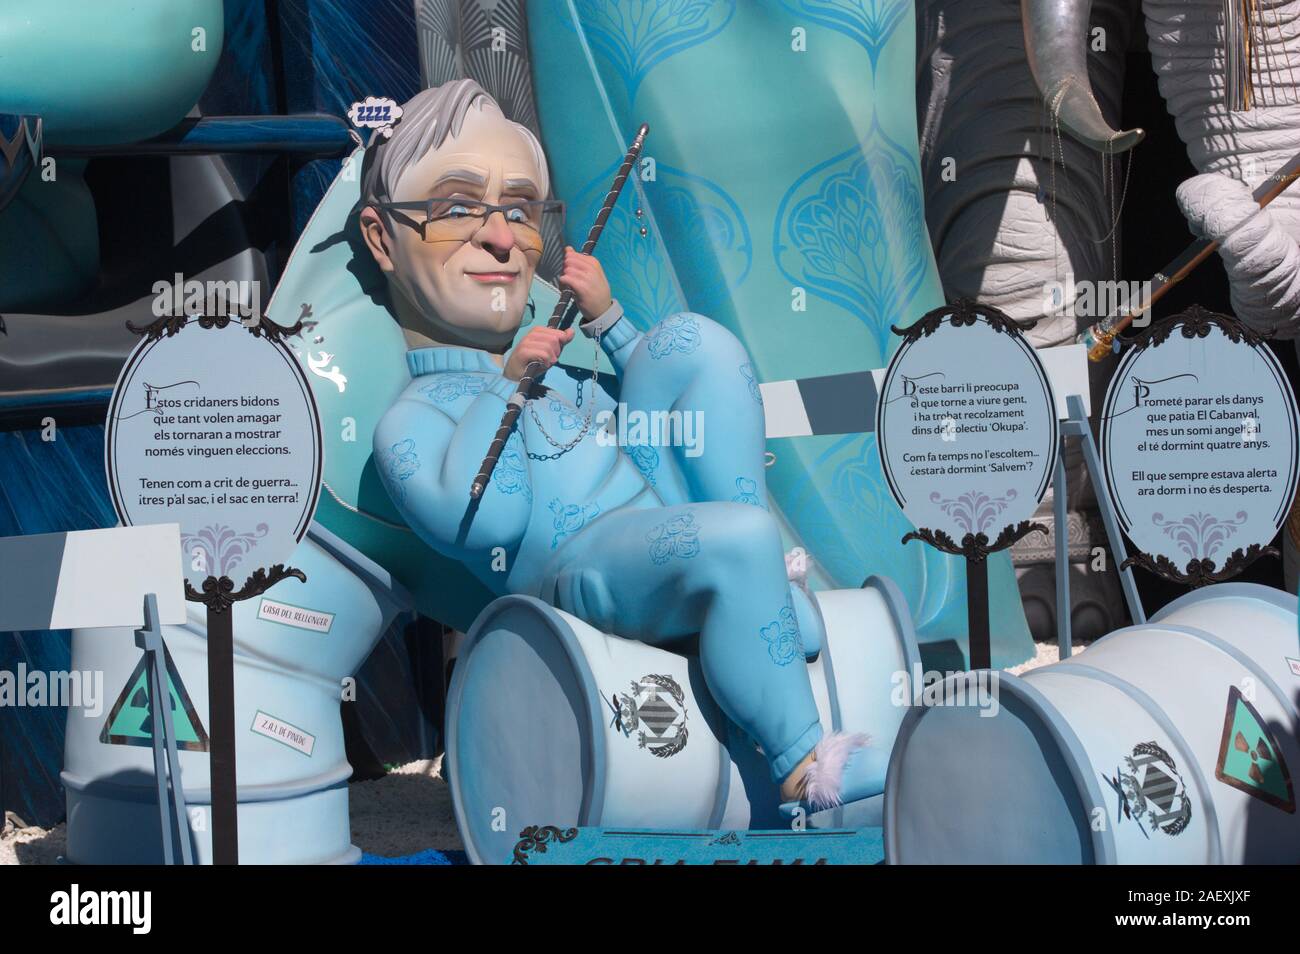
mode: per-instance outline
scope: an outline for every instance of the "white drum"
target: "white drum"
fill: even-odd
[[[643,829],[729,829],[784,827],[778,811],[778,790],[756,745],[724,718],[706,690],[698,659],[604,633],[534,598],[510,596],[495,600],[477,619],[459,653],[448,700],[446,763],[458,822],[469,856],[476,863],[507,863],[524,827],[535,825],[624,827]],[[806,605],[824,621],[821,650],[809,668],[823,725],[836,730],[869,732],[875,745],[890,747],[906,710],[892,699],[898,675],[920,666],[907,606],[893,582],[874,576],[861,589],[820,592]],[[841,810],[834,811],[826,823],[842,824]]]
[[[1299,717],[1300,673],[1295,596],[1255,584],[1227,583],[1203,588],[1176,601],[1143,624],[1117,630],[1071,659],[1017,676],[999,673],[997,715],[987,718],[970,706],[916,708],[903,723],[889,769],[885,806],[885,853],[890,863],[1099,863],[1188,864],[1294,863],[1300,859],[1300,826],[1292,775],[1300,765]]]
[[[351,841],[346,786],[352,770],[345,757],[340,709],[342,680],[355,672],[396,615],[410,604],[385,571],[315,523],[287,564],[305,571],[307,583],[286,579],[259,597],[233,605],[239,852],[241,864],[352,863],[361,857]],[[142,685],[142,653],[130,628],[75,630],[72,637],[72,667],[104,673],[104,710],[97,717],[80,708],[69,708],[62,782],[67,796],[67,859],[78,864],[157,864],[163,860],[149,721],[150,700]],[[162,628],[170,663],[171,702],[195,861],[211,863],[206,608],[191,602],[187,624]]]

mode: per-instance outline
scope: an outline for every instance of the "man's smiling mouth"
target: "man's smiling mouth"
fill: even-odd
[[[518,277],[519,272],[515,271],[496,270],[492,271],[472,271],[466,270],[465,275],[473,280],[483,284],[508,284]]]

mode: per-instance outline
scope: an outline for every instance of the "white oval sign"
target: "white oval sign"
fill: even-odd
[[[1146,345],[1131,348],[1121,361],[1107,391],[1102,418],[1101,447],[1107,483],[1123,532],[1148,556],[1167,559],[1180,574],[1191,560],[1223,567],[1235,551],[1268,546],[1285,521],[1297,488],[1297,412],[1291,388],[1275,355],[1234,320],[1195,308],[1152,330]]]
[[[1000,313],[977,305],[932,312],[909,330],[885,373],[877,413],[877,436],[883,471],[895,499],[916,528],[943,532],[959,545],[967,534],[983,534],[992,542],[1003,529],[1031,518],[1051,481],[1058,443],[1055,404],[1047,374],[1032,347],[1013,323]]]
[[[123,525],[180,523],[185,577],[197,591],[208,577],[230,577],[237,589],[254,570],[285,562],[308,529],[319,496],[322,462],[320,423],[312,391],[298,362],[283,344],[233,321],[223,326],[202,327],[198,318],[190,318],[177,334],[146,338],[135,348],[122,369],[110,402],[106,427],[106,468],[113,505]]]

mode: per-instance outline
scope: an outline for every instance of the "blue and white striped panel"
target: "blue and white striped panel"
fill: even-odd
[[[886,369],[772,382],[760,384],[766,416],[766,438],[774,438],[873,432],[878,398]],[[1086,412],[1091,413],[1090,405],[1086,348],[1079,343],[1037,351],[1054,390],[1058,419],[1066,419],[1065,397],[1071,394],[1082,395]]]
[[[760,384],[766,419],[766,437],[771,438],[872,432],[874,428],[879,383],[876,378],[877,372],[856,372],[851,373]]]

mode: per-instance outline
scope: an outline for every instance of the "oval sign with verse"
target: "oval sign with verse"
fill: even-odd
[[[180,523],[185,578],[198,592],[207,577],[229,577],[237,588],[256,570],[285,562],[306,532],[315,511],[321,481],[322,449],[320,422],[310,386],[300,366],[271,325],[246,327],[239,322],[191,318],[154,324],[123,367],[110,402],[106,426],[106,467],[113,506],[124,525]]]
[[[1123,531],[1140,551],[1134,562],[1180,583],[1207,583],[1233,576],[1263,552],[1285,522],[1297,485],[1297,413],[1293,392],[1277,359],[1259,337],[1233,318],[1195,307],[1158,323],[1139,338],[1122,359],[1108,388],[1102,416],[1101,449],[1108,488]]]
[[[999,310],[968,302],[934,310],[902,332],[905,340],[886,369],[877,410],[877,435],[882,467],[894,498],[917,529],[943,535],[959,546],[966,535],[983,535],[994,543],[1003,531],[1030,519],[1050,484],[1058,445],[1057,417],[1052,389],[1040,359],[1013,321]]]

